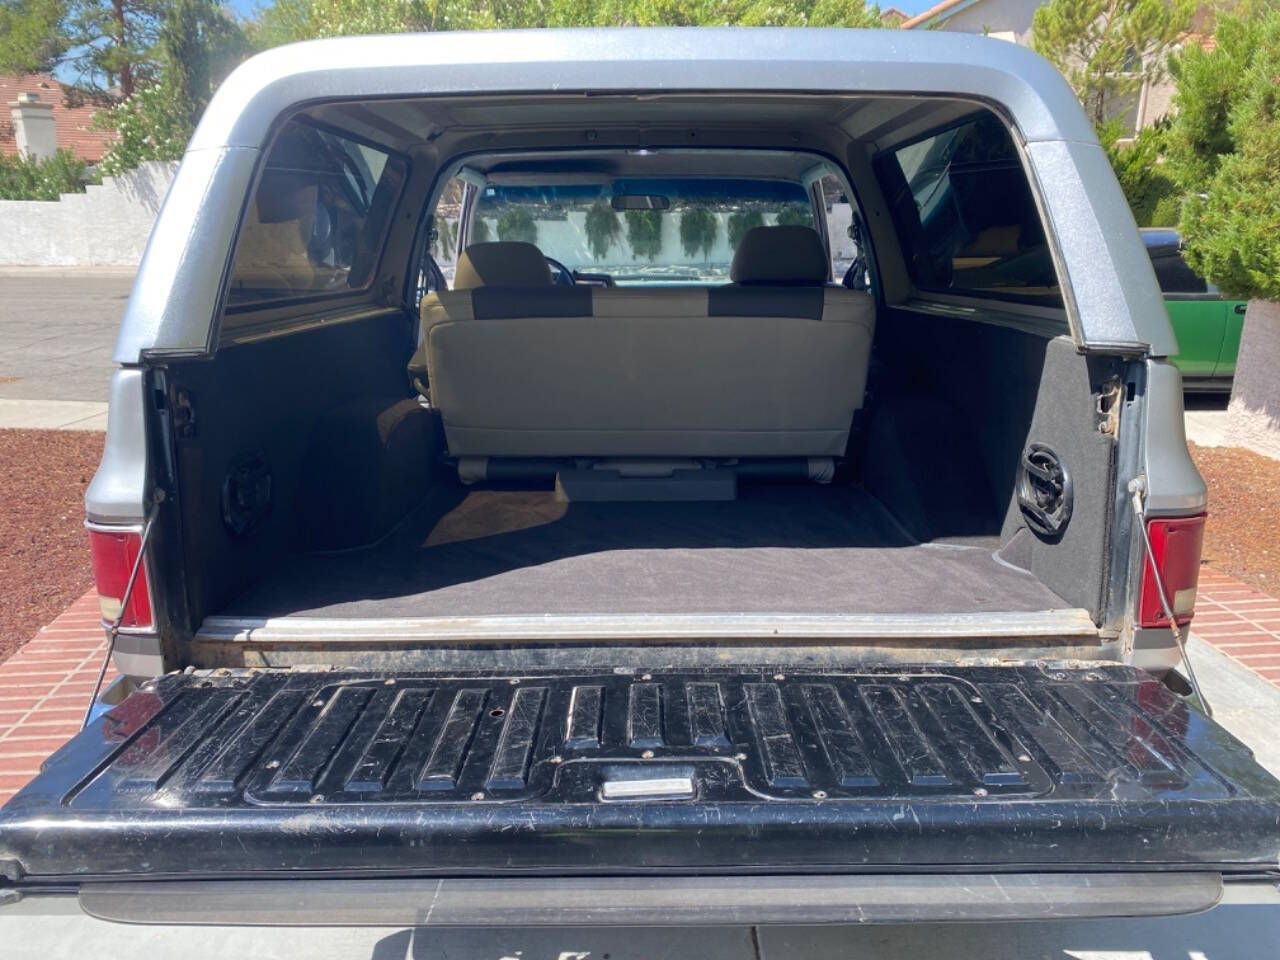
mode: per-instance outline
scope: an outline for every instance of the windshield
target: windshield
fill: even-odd
[[[617,283],[728,283],[732,254],[748,229],[773,224],[816,225],[806,189],[794,182],[738,179],[630,179],[595,184],[489,185],[480,191],[471,228],[470,241],[519,240],[536,244],[544,254],[578,273],[607,274]],[[642,203],[646,209],[625,209]]]

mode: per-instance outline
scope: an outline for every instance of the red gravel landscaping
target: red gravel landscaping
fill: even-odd
[[[1216,569],[1274,597],[1280,597],[1280,462],[1240,448],[1212,448],[1191,445],[1191,453],[1208,487],[1208,517],[1202,560]]]
[[[0,544],[0,582],[3,586],[0,608],[0,661],[5,660],[93,585],[84,525],[84,492],[96,469],[103,450],[103,434],[95,432],[28,430],[0,430]]]

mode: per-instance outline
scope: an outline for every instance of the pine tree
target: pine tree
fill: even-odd
[[[1180,224],[1189,264],[1232,298],[1280,300],[1280,83],[1280,9],[1249,22],[1224,20],[1221,31],[1226,42],[1212,52],[1188,53],[1178,71],[1177,114],[1170,137],[1178,144],[1171,167],[1188,196]],[[1210,107],[1197,112],[1192,104]]]
[[[1167,54],[1189,31],[1198,5],[1196,0],[1051,0],[1037,9],[1033,18],[1032,46],[1063,73],[1095,124],[1103,124],[1147,82],[1156,82],[1165,75]]]

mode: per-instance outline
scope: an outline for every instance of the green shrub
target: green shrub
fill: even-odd
[[[1181,192],[1175,188],[1177,184],[1173,184],[1174,189],[1167,195],[1160,197],[1155,204],[1148,223],[1142,223],[1141,226],[1177,227],[1180,221],[1184,198]]]
[[[589,249],[593,258],[597,261],[603,260],[621,232],[619,219],[609,203],[603,200],[598,200],[588,209],[585,220],[585,228]]]
[[[656,260],[662,248],[662,212],[655,210],[640,210],[626,212],[627,240],[632,252],[633,260],[643,256],[651,262]]]
[[[132,169],[146,161],[172,161],[181,159],[192,132],[191,121],[187,109],[172,94],[163,82],[138,89],[131,97],[95,115],[95,126],[116,132],[117,138],[108,148],[98,166],[104,176],[115,176]]]
[[[514,241],[537,244],[537,225],[531,213],[526,209],[518,207],[510,210],[500,217],[497,226],[498,237],[502,241]]]
[[[736,250],[746,233],[752,229],[764,225],[763,213],[758,210],[736,212],[730,215],[727,222],[727,231],[730,247]]]
[[[21,155],[11,157],[0,155],[0,200],[24,200],[57,201],[63,193],[82,193],[87,179],[87,164],[73,155],[69,150],[61,149],[48,159],[38,160]]]
[[[813,214],[811,208],[798,203],[786,205],[776,216],[776,225],[793,226],[813,226]]]
[[[1256,45],[1228,111],[1227,131],[1233,150],[1217,157],[1216,169],[1202,190],[1189,196],[1181,221],[1188,264],[1224,291],[1227,296],[1234,298],[1280,300],[1280,82],[1280,11],[1272,11],[1257,24]]]
[[[432,254],[437,261],[450,261],[455,259],[457,252],[456,248],[460,221],[444,219],[438,215],[433,219],[434,233]]]
[[[1169,125],[1163,121],[1141,130],[1129,145],[1121,146],[1118,142],[1122,129],[1118,120],[1101,125],[1098,134],[1138,226],[1177,226],[1176,216],[1181,205],[1181,192],[1162,160]]]
[[[1233,152],[1235,143],[1229,127],[1231,109],[1242,97],[1249,66],[1254,57],[1262,37],[1262,18],[1244,12],[1241,16],[1219,15],[1215,24],[1213,50],[1207,50],[1195,43],[1186,44],[1170,61],[1169,68],[1175,82],[1173,118],[1168,131],[1166,153],[1174,178],[1190,193],[1199,193],[1217,169],[1219,158]]]
[[[705,260],[714,244],[718,230],[717,221],[711,211],[701,207],[687,208],[682,214],[680,221],[680,236],[682,248],[686,256],[695,256],[700,253]]]
[[[477,216],[472,221],[469,239],[471,243],[482,243],[491,241],[491,234],[490,229],[486,221],[482,218]]]

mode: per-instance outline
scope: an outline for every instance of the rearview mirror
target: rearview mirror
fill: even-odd
[[[620,212],[642,210],[667,210],[670,206],[670,200],[667,196],[661,195],[633,194],[624,194],[611,197],[611,204],[613,209]]]

